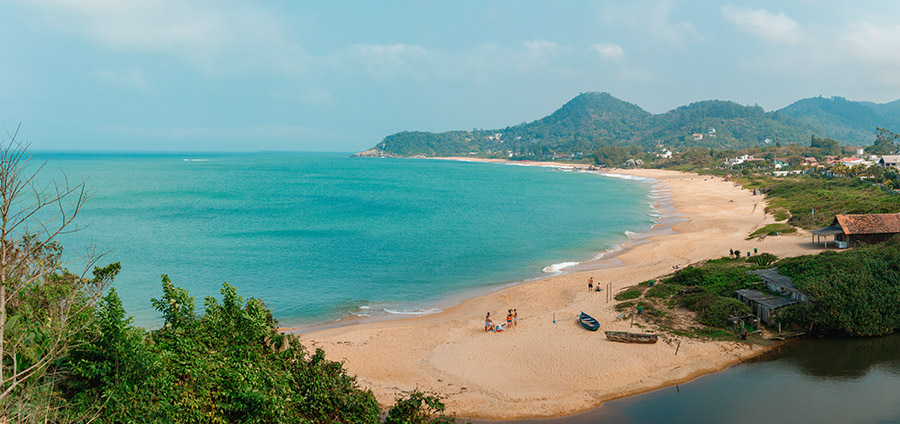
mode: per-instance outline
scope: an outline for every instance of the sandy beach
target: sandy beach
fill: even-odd
[[[605,293],[587,292],[587,278],[604,287],[610,282],[613,294],[639,282],[672,273],[672,267],[726,256],[730,248],[745,251],[756,249],[782,257],[819,252],[806,231],[759,240],[746,241],[748,233],[775,220],[764,212],[765,199],[720,178],[660,170],[617,170],[609,172],[653,178],[656,190],[666,192],[681,219],[672,230],[639,243],[617,255],[614,263],[601,269],[574,272],[529,282],[465,301],[436,315],[344,326],[309,332],[298,331],[304,344],[324,349],[329,359],[343,361],[349,372],[357,376],[362,386],[371,389],[381,404],[391,404],[399,393],[417,388],[445,396],[449,412],[457,416],[492,419],[507,419],[569,415],[599,406],[602,402],[690,380],[762,353],[764,348],[746,344],[682,339],[676,356],[676,341],[671,338],[653,345],[635,345],[609,342],[601,332],[586,332],[575,319],[582,310],[599,320],[602,330],[640,330],[619,319]],[[484,314],[490,311],[495,323],[501,323],[510,307],[518,310],[518,326],[502,333],[484,332]]]

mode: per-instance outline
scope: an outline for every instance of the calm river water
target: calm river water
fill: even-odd
[[[503,424],[674,423],[900,423],[900,332],[889,336],[863,339],[812,339],[793,342],[761,357],[677,386],[668,387],[644,394],[608,402],[593,410],[573,416],[555,419],[508,421]]]

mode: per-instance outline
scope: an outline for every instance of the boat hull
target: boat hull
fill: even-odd
[[[596,319],[582,312],[579,317],[579,320],[582,326],[586,329],[592,331],[597,331],[599,328],[599,323]]]
[[[617,342],[630,343],[635,343],[652,344],[658,342],[658,337],[656,334],[642,333],[618,332],[614,331],[606,331],[605,333],[608,340]]]

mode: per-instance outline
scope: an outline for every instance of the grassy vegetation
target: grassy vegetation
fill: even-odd
[[[682,269],[650,286],[650,282],[645,282],[620,293],[616,300],[625,300],[615,306],[617,311],[632,311],[641,306],[645,320],[655,325],[658,329],[677,335],[705,338],[737,340],[739,328],[733,328],[728,316],[742,316],[751,312],[750,308],[735,298],[735,290],[752,287],[761,290],[765,290],[758,277],[746,272],[769,264],[776,259],[772,254],[764,254],[745,258],[725,257]],[[686,330],[683,322],[678,323],[673,321],[674,317],[684,314],[677,313],[678,309],[694,312],[691,329]]]
[[[777,220],[787,220],[787,224],[807,229],[814,229],[829,225],[836,214],[892,213],[900,211],[900,197],[885,191],[869,182],[848,178],[827,178],[815,176],[797,176],[786,178],[776,178],[756,175],[739,178],[739,182],[749,189],[760,188],[769,202],[768,210],[775,210]],[[782,212],[789,213],[788,218]]]
[[[624,301],[634,299],[639,297],[643,294],[643,289],[639,288],[632,288],[616,294],[615,296],[615,300],[620,301]]]
[[[759,237],[761,235],[774,236],[780,234],[792,233],[797,231],[795,228],[787,224],[781,223],[776,223],[767,225],[751,233],[748,237],[748,239]]]

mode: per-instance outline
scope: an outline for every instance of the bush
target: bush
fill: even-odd
[[[677,293],[683,286],[672,284],[661,283],[653,286],[646,292],[645,297],[650,298],[661,298],[663,299],[668,298]]]
[[[776,264],[781,274],[791,277],[794,284],[799,290],[816,299],[810,313],[813,322],[825,331],[839,331],[855,336],[870,336],[888,334],[900,328],[900,310],[897,306],[900,295],[900,245],[884,245],[860,246],[842,253],[829,251],[814,255],[783,259]]]
[[[726,327],[729,323],[728,319],[729,315],[741,316],[752,312],[750,308],[742,302],[734,298],[718,297],[705,310],[700,316],[699,320],[702,324],[713,327]]]
[[[445,406],[442,402],[440,396],[419,391],[417,388],[404,396],[398,396],[393,407],[389,410],[383,424],[450,424],[455,423],[455,419],[451,417],[444,415]]]
[[[630,289],[616,294],[614,298],[618,301],[622,301],[634,299],[642,295],[642,290],[638,288],[633,288],[635,289]]]
[[[771,264],[777,260],[777,257],[775,255],[768,253],[760,253],[762,254],[755,255],[747,258],[747,262],[753,263],[759,266],[767,266]]]

